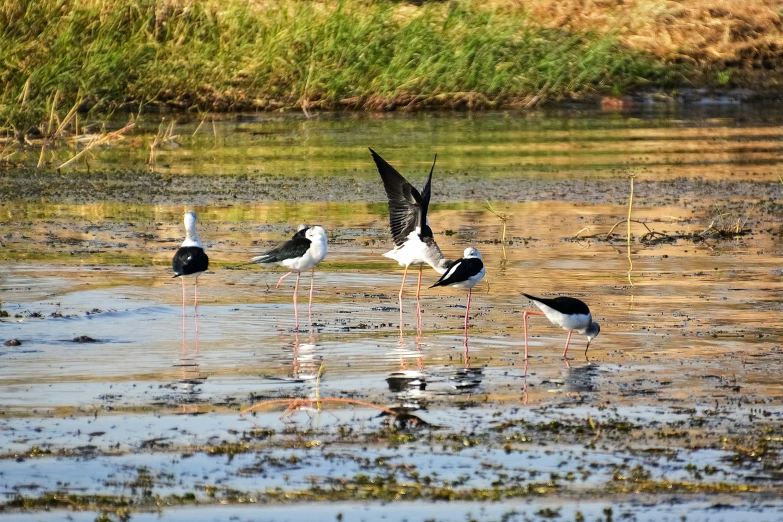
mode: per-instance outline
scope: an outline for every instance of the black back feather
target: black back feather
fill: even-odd
[[[370,149],[371,153],[383,182],[388,199],[390,215],[390,226],[395,245],[400,246],[404,244],[410,233],[418,227],[421,231],[422,238],[432,237],[432,232],[426,224],[426,216],[431,194],[431,182],[435,164],[434,161],[422,194],[414,187],[398,172],[374,151]]]
[[[551,299],[534,297],[523,293],[524,296],[533,301],[539,302],[561,313],[568,315],[585,315],[590,314],[589,308],[583,301],[571,297],[561,296]]]
[[[176,277],[198,273],[206,271],[208,267],[209,260],[207,255],[201,247],[193,246],[181,247],[176,251],[172,260],[172,268],[175,274],[173,277]]]
[[[294,234],[290,240],[266,252],[257,262],[262,263],[267,263],[280,262],[287,259],[291,259],[301,257],[307,252],[311,245],[311,240],[307,238],[305,234],[309,227],[305,227]]]
[[[480,272],[484,266],[482,259],[470,257],[472,258],[461,258],[451,263],[446,271],[435,284],[430,287],[447,286],[459,283],[466,281]],[[452,269],[456,266],[455,270]]]

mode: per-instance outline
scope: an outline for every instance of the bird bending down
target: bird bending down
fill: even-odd
[[[459,288],[465,288],[469,290],[464,324],[465,330],[465,337],[464,344],[467,349],[468,321],[472,289],[486,274],[481,254],[474,248],[470,247],[465,249],[463,257],[451,263],[447,270],[435,284],[430,287],[449,286]]]
[[[186,305],[185,276],[195,275],[194,310],[196,329],[198,333],[198,315],[197,311],[198,297],[198,276],[208,269],[209,260],[197,233],[196,228],[196,213],[190,210],[184,214],[184,222],[186,233],[186,238],[174,255],[172,261],[172,268],[174,272],[174,278],[181,276],[183,296],[182,302],[183,312],[183,336],[185,331]]]
[[[325,231],[321,226],[313,226],[299,225],[298,230],[291,239],[267,252],[252,259],[251,263],[261,264],[276,263],[289,269],[287,273],[280,278],[276,286],[278,288],[284,279],[293,273],[297,274],[296,282],[293,297],[295,316],[295,328],[299,329],[297,305],[297,294],[301,271],[312,270],[308,312],[309,319],[312,323],[312,303],[314,279],[314,267],[327,256],[327,239]]]
[[[524,311],[523,316],[525,335],[525,359],[528,359],[527,316],[532,315],[544,315],[552,323],[564,329],[569,332],[562,357],[566,357],[569,344],[573,331],[587,336],[588,341],[585,351],[585,357],[591,342],[600,332],[600,325],[592,320],[592,315],[587,305],[579,299],[562,296],[551,299],[539,298],[526,294],[522,295],[531,300],[542,312],[536,312]]]
[[[403,310],[402,301],[403,291],[408,269],[411,265],[420,267],[417,289],[417,328],[421,330],[421,318],[420,297],[422,270],[423,264],[428,264],[440,274],[445,273],[450,264],[444,257],[434,239],[427,216],[427,212],[431,194],[431,184],[435,163],[434,161],[427,181],[421,193],[390,165],[374,151],[370,150],[383,182],[388,199],[390,218],[390,227],[395,245],[394,249],[383,255],[396,261],[405,268],[399,294],[400,314],[400,328],[402,332],[402,316]]]

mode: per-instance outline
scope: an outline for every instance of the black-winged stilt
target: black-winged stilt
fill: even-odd
[[[445,273],[449,265],[449,261],[445,259],[434,239],[427,216],[427,212],[431,194],[431,184],[435,163],[434,161],[427,181],[421,193],[390,165],[374,151],[369,148],[383,182],[388,199],[390,215],[390,227],[395,245],[394,249],[384,254],[406,268],[399,293],[400,315],[400,327],[402,331],[402,296],[408,269],[411,265],[419,265],[419,275],[417,289],[417,326],[421,329],[420,308],[420,297],[422,270],[423,264],[428,264],[440,274]]]
[[[523,293],[525,297],[531,300],[542,312],[536,312],[524,311],[523,320],[525,332],[525,359],[528,359],[527,320],[528,315],[543,315],[552,323],[568,331],[568,336],[563,354],[565,358],[573,331],[587,336],[588,341],[585,351],[585,356],[591,342],[600,332],[600,325],[592,320],[592,316],[588,306],[582,301],[576,298],[561,296],[553,299],[539,298]]]
[[[186,238],[174,255],[172,261],[172,268],[175,274],[173,278],[182,277],[183,305],[183,333],[185,328],[186,305],[185,276],[194,275],[195,280],[194,304],[196,320],[196,333],[198,330],[197,314],[198,292],[198,279],[199,275],[208,269],[209,260],[197,233],[196,228],[196,213],[193,211],[187,211],[184,216],[184,222],[186,233]]]
[[[472,289],[484,276],[486,272],[483,263],[481,254],[474,248],[470,247],[465,249],[463,257],[451,263],[447,270],[435,284],[430,287],[449,286],[459,288],[465,288],[469,290],[465,317],[465,345],[467,348],[468,321]]]
[[[313,226],[299,225],[298,230],[291,239],[261,255],[253,258],[250,263],[264,264],[276,263],[291,270],[281,277],[276,285],[276,289],[289,274],[296,273],[297,277],[293,297],[295,316],[295,328],[298,329],[297,294],[301,271],[312,270],[308,312],[311,323],[312,319],[311,311],[314,280],[314,267],[327,256],[327,237],[324,229],[320,226]]]

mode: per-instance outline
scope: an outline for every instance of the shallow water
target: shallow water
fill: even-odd
[[[551,505],[573,519],[576,498],[588,499],[582,510],[593,521],[610,496],[637,491],[658,495],[644,484],[687,483],[694,520],[719,520],[709,508],[722,494],[775,493],[780,488],[781,368],[781,205],[781,111],[736,107],[708,111],[509,115],[326,116],[314,121],[266,115],[216,122],[215,131],[191,136],[199,121],[178,123],[179,147],[160,151],[155,169],[203,190],[189,206],[181,193],[155,206],[103,199],[98,186],[91,202],[73,203],[70,198],[16,199],[0,203],[0,297],[9,317],[0,321],[0,339],[20,339],[21,346],[0,346],[0,447],[6,460],[0,476],[6,501],[56,491],[138,497],[133,477],[151,473],[149,491],[161,497],[194,493],[199,502],[229,502],[278,489],[295,494],[335,480],[350,483],[368,467],[355,458],[392,461],[397,474],[408,465],[460,492],[552,482],[562,500],[546,499],[530,513]],[[386,210],[366,148],[370,144],[419,186],[436,150],[439,154],[429,218],[446,257],[457,258],[468,245],[481,249],[488,276],[476,287],[471,304],[469,352],[463,350],[464,291],[428,289],[438,275],[425,269],[422,294],[423,329],[415,331],[415,272],[408,274],[402,333],[397,295],[403,270],[380,254],[390,249]],[[303,275],[299,296],[300,329],[294,329],[293,276],[274,289],[283,270],[242,266],[250,257],[291,236],[300,222],[321,224],[330,234],[329,256],[316,270],[312,322],[307,316],[308,273]],[[584,337],[573,336],[568,362],[560,357],[567,334],[538,317],[530,318],[530,360],[525,374],[522,311],[530,308],[521,292],[546,296],[564,293],[585,299],[603,330],[584,359]],[[183,335],[180,281],[170,278],[170,257],[182,239],[181,215],[186,207],[199,212],[199,231],[210,256],[211,270],[199,279],[198,334],[192,306],[193,284],[187,280],[187,323]],[[634,222],[629,283],[624,223],[609,240],[605,234],[627,215],[628,172],[637,175],[633,215],[654,231],[684,235],[739,221],[748,234],[645,245],[638,241],[646,227]],[[225,182],[212,193],[206,181],[214,174],[243,175],[258,171],[280,177],[278,201],[225,201]],[[144,168],[144,144],[158,124],[146,120],[122,143],[91,160],[91,169]],[[387,431],[387,420],[366,404],[404,409],[429,424],[398,444]],[[500,245],[502,224],[485,206],[484,178],[508,192],[493,203],[494,211],[507,214],[507,245]],[[278,403],[245,418],[238,413],[261,399],[304,398],[295,412]],[[488,508],[482,519],[495,519],[507,512],[489,504],[454,506],[450,519]],[[677,518],[688,510],[631,506],[641,519]],[[769,512],[740,495],[736,516]],[[293,461],[263,479],[253,462],[284,462]],[[546,193],[516,194],[516,180],[547,187]],[[222,444],[247,444],[234,456],[210,456]],[[297,175],[323,178],[300,197]],[[309,402],[319,397],[361,400],[360,405]],[[405,503],[412,516],[427,518],[428,506]],[[644,473],[632,481],[616,475],[637,465]],[[58,474],[78,462],[81,470],[65,483]],[[765,445],[756,460],[742,452],[755,443]],[[374,187],[365,194],[353,192],[353,178]],[[281,508],[280,518],[302,519],[296,508]],[[593,472],[580,480],[563,480],[594,465]],[[266,439],[246,435],[255,429],[271,430]],[[166,517],[190,519],[186,511],[172,510]],[[616,423],[631,423],[631,432],[616,431]],[[72,342],[83,335],[97,342]]]

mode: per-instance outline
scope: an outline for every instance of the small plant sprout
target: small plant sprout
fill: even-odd
[[[502,247],[502,260],[505,261],[506,259],[506,255],[505,246],[506,242],[507,220],[514,214],[509,214],[496,212],[489,201],[486,201],[486,208],[501,221],[502,225],[501,243]]]

